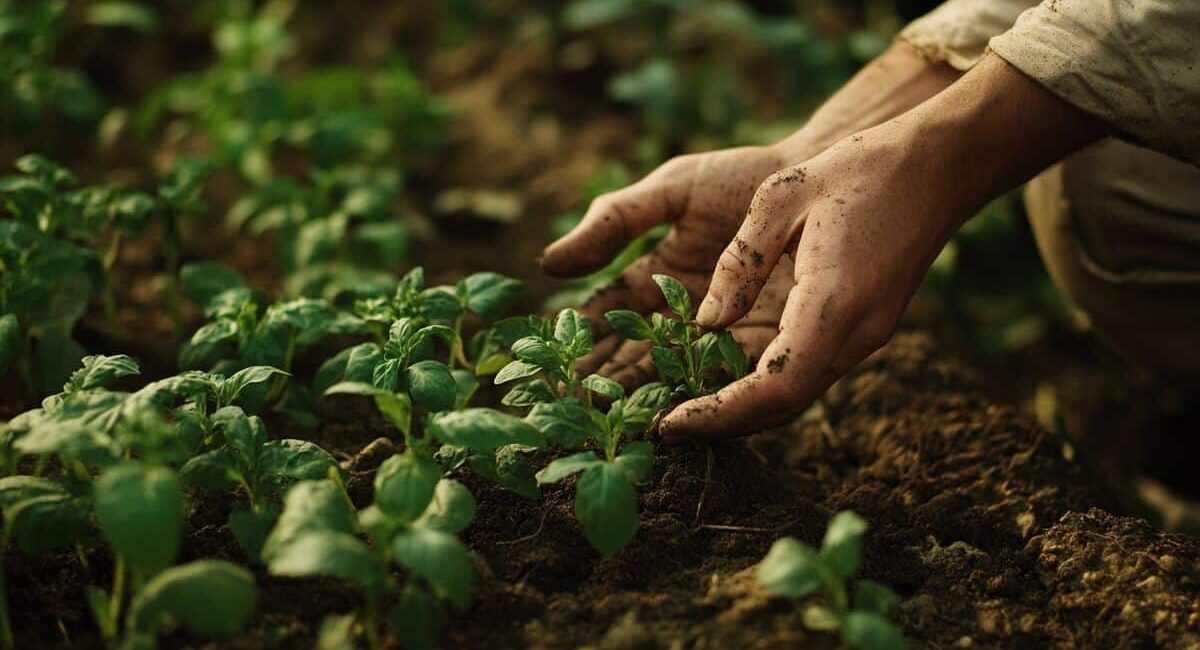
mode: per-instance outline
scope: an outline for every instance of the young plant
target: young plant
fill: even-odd
[[[606,313],[605,317],[614,330],[628,339],[652,342],[651,356],[664,381],[679,388],[688,397],[695,397],[715,390],[729,377],[735,379],[745,376],[749,366],[746,354],[729,332],[703,332],[694,320],[692,303],[686,288],[674,278],[664,275],[656,275],[652,277],[659,286],[668,307],[678,318],[669,318],[656,311],[648,321],[636,312],[625,310],[614,310]]]
[[[652,445],[645,441],[625,441],[645,431],[654,416],[668,403],[670,390],[662,384],[647,384],[626,397],[624,389],[615,382],[595,374],[580,378],[576,370],[577,359],[592,350],[591,324],[578,312],[567,308],[558,314],[552,328],[545,321],[532,322],[529,334],[513,342],[512,349],[516,359],[500,370],[495,379],[498,384],[521,379],[527,380],[511,389],[502,400],[505,405],[531,408],[524,420],[542,433],[550,444],[570,450],[590,443],[597,448],[555,460],[535,475],[538,484],[555,483],[582,471],[576,487],[575,512],[587,539],[605,556],[614,554],[632,541],[638,526],[636,484],[643,480],[652,466]],[[612,403],[605,412],[597,408],[594,394]]]
[[[409,648],[435,648],[447,606],[461,612],[469,606],[476,577],[472,555],[455,536],[473,520],[476,505],[472,494],[458,482],[442,478],[440,468],[406,453],[386,460],[376,474],[373,504],[356,513],[339,480],[298,482],[289,492],[278,523],[268,538],[262,552],[272,574],[286,576],[329,576],[357,583],[363,590],[365,604],[362,610],[351,615],[361,627],[371,649],[381,649],[381,617],[386,611],[395,633]],[[343,618],[340,625],[324,626],[343,646],[351,646],[354,626]],[[399,580],[394,569],[403,571]]]
[[[249,503],[233,507],[229,515],[229,527],[251,561],[259,562],[263,542],[274,524],[279,513],[274,497],[289,481],[325,478],[338,465],[330,454],[314,443],[296,439],[268,440],[266,430],[260,418],[247,415],[239,406],[224,406],[211,415],[214,433],[224,441],[220,446],[191,458],[180,469],[180,477],[185,485],[220,491],[240,488]]]
[[[203,561],[169,569],[180,549],[184,504],[181,482],[171,466],[184,461],[202,445],[202,437],[186,418],[173,420],[162,405],[167,379],[137,393],[112,392],[105,387],[114,380],[138,373],[137,365],[126,356],[88,356],[58,394],[44,401],[42,408],[20,415],[6,426],[6,446],[17,454],[37,458],[34,475],[13,475],[0,479],[0,506],[4,513],[3,549],[11,538],[29,555],[74,545],[79,549],[96,539],[92,521],[116,556],[112,590],[88,589],[88,602],[105,639],[111,646],[134,647],[153,645],[154,636],[175,621],[202,636],[228,636],[242,627],[253,607],[257,593],[250,573],[225,562]],[[256,380],[246,376],[223,381],[220,393],[224,399],[234,400],[241,387]],[[11,639],[4,619],[0,619],[0,641]],[[175,386],[198,383],[176,378]],[[54,456],[56,467],[44,462]],[[9,470],[17,468],[14,455]]]
[[[789,598],[802,598],[820,592],[825,602],[809,604],[803,613],[804,624],[811,629],[823,631],[839,631],[849,646],[863,650],[903,650],[905,643],[901,634],[885,617],[899,604],[899,597],[883,585],[867,580],[852,580],[859,570],[861,539],[867,528],[866,522],[853,512],[845,511],[836,515],[830,522],[819,552],[792,537],[778,539],[757,568],[757,580],[771,595]]]

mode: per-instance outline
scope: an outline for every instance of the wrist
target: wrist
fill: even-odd
[[[968,211],[966,218],[989,200],[1019,185],[1054,163],[1106,134],[1107,128],[1102,122],[1060,99],[994,54],[988,54],[974,69],[946,91],[894,121],[906,143],[956,187],[951,195],[957,198],[956,209]]]

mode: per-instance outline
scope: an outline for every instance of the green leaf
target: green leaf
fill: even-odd
[[[420,517],[413,522],[414,526],[427,528],[454,535],[466,528],[474,517],[477,505],[472,493],[459,482],[451,479],[441,479],[438,483],[432,499]]]
[[[652,279],[658,284],[669,307],[677,314],[686,320],[691,318],[692,302],[687,289],[677,280],[671,276],[660,274],[654,274]]]
[[[290,376],[288,372],[269,366],[252,366],[238,371],[224,381],[220,387],[221,403],[226,404],[232,403],[246,387],[267,381],[277,374],[286,376]]]
[[[603,462],[594,451],[585,451],[554,460],[536,474],[536,479],[539,484],[549,484],[556,483],[576,473],[595,467]]]
[[[625,395],[624,388],[616,382],[608,378],[596,374],[592,374],[582,380],[583,387],[610,399],[615,400],[622,399]]]
[[[329,476],[330,470],[337,467],[337,462],[329,453],[314,443],[305,440],[289,439],[267,441],[264,445],[258,458],[258,468],[260,472],[274,476],[300,480],[318,480]]]
[[[435,650],[438,646],[438,642],[441,630],[445,622],[445,615],[436,599],[420,586],[409,584],[400,592],[391,613],[394,627],[403,647],[409,650]]]
[[[465,287],[467,296],[467,306],[471,311],[491,320],[501,315],[520,294],[523,286],[518,281],[493,272],[479,272],[462,279],[461,285]]]
[[[644,385],[635,390],[626,401],[626,409],[644,409],[656,412],[666,407],[670,400],[671,388],[663,383],[653,382]]]
[[[831,521],[825,535],[820,553],[821,562],[843,578],[852,578],[859,569],[861,539],[867,528],[866,522],[852,511],[844,511],[837,514]]]
[[[454,378],[446,365],[438,361],[426,360],[412,365],[405,369],[407,387],[414,406],[428,412],[438,412],[454,409],[457,387]]]
[[[558,370],[561,364],[557,353],[547,342],[536,336],[529,336],[518,340],[512,344],[511,349],[516,358],[527,363],[535,365],[547,372],[554,372]]]
[[[385,512],[404,521],[412,521],[423,513],[433,497],[442,474],[441,467],[431,458],[419,457],[411,453],[389,457],[378,469],[375,479],[375,502]]]
[[[302,534],[313,531],[323,531],[345,533],[351,536],[356,530],[356,516],[342,488],[330,480],[298,482],[289,490],[285,498],[283,512],[264,545],[263,552],[264,559],[269,559],[277,549]]]
[[[184,294],[203,310],[207,310],[209,306],[217,296],[231,289],[243,288],[245,286],[239,275],[229,267],[215,262],[198,262],[184,265],[180,271],[180,285]]]
[[[204,637],[229,637],[241,630],[249,620],[258,598],[258,591],[252,575],[249,571],[225,561],[215,560],[202,560],[166,569],[145,584],[131,601],[129,617],[138,631],[155,631],[170,621],[178,621],[193,634]]]
[[[372,343],[364,343],[350,349],[343,376],[346,381],[369,382],[374,379],[374,370],[383,359],[383,352],[379,345]]]
[[[658,369],[664,380],[669,383],[675,383],[680,381],[684,378],[686,373],[683,362],[678,351],[668,348],[655,346],[650,349],[652,361]]]
[[[237,481],[235,471],[238,466],[236,458],[236,451],[229,448],[221,448],[194,456],[184,463],[179,472],[179,477],[184,486],[191,487],[196,487],[208,490],[227,490],[237,486]]]
[[[699,350],[699,367],[701,372],[711,371],[720,367],[723,361],[720,349],[719,340],[716,334],[709,332],[701,336],[695,345]]]
[[[255,564],[261,563],[263,547],[268,536],[278,519],[280,513],[273,506],[267,505],[257,510],[246,508],[237,508],[231,511],[228,520],[230,530],[250,561]]]
[[[432,433],[443,443],[467,447],[482,453],[490,453],[507,444],[519,444],[541,448],[544,444],[543,437],[537,429],[520,419],[491,409],[481,408],[471,408],[465,410],[441,414],[433,420]]]
[[[615,310],[605,313],[605,318],[615,331],[626,339],[651,341],[655,339],[654,332],[650,325],[641,315],[629,310]]]
[[[311,530],[299,534],[276,548],[271,548],[269,539],[268,569],[273,575],[290,576],[311,576],[318,575],[351,580],[372,588],[382,585],[388,578],[386,571],[374,554],[363,542],[350,534],[325,530]]]
[[[180,482],[174,473],[167,469],[132,462],[107,470],[96,480],[94,486],[94,507],[101,530],[115,552],[126,560],[138,576],[147,579],[170,565],[178,554],[182,533],[184,500]]]
[[[861,650],[904,650],[906,645],[903,637],[897,629],[883,617],[872,612],[852,611],[844,619],[842,628],[844,640],[852,647]]]
[[[91,389],[99,389],[111,383],[116,379],[141,372],[136,362],[123,354],[113,356],[95,355],[83,357],[83,367],[72,373],[65,386],[62,386],[62,391],[69,392]]]
[[[496,467],[497,479],[500,485],[511,492],[530,500],[536,500],[538,496],[538,485],[533,470],[523,452],[524,448],[520,445],[507,445],[498,449],[496,453]]]
[[[820,558],[812,548],[791,537],[784,537],[774,543],[766,556],[759,564],[756,571],[756,579],[770,594],[783,597],[798,598],[806,596],[818,590],[822,584]]]
[[[17,544],[25,553],[37,556],[49,551],[67,547],[88,535],[91,530],[90,518],[91,510],[87,499],[74,497],[65,493],[33,496],[4,507],[4,515],[7,525],[11,527]]]
[[[637,483],[643,480],[649,473],[652,467],[653,459],[653,445],[646,441],[637,441],[626,444],[613,462],[616,467],[625,472],[630,481]]]
[[[90,24],[106,27],[127,27],[141,32],[148,33],[155,31],[158,26],[157,16],[151,9],[139,3],[126,0],[108,0],[88,6],[87,19]]]
[[[474,374],[480,376],[494,375],[506,366],[512,360],[508,353],[504,352],[496,352],[478,361],[474,369]]]
[[[567,397],[548,403],[535,404],[524,420],[540,431],[551,444],[570,449],[576,448],[584,443],[595,428],[587,408],[575,397]]]
[[[557,396],[544,381],[534,380],[525,383],[516,385],[502,398],[501,403],[506,406],[520,407],[531,406],[536,404],[553,402]]]
[[[885,616],[892,612],[901,602],[900,597],[882,584],[868,580],[859,580],[854,583],[852,591],[852,603],[854,609],[870,612]]]
[[[533,364],[518,360],[514,360],[506,365],[495,375],[494,384],[499,385],[515,380],[527,378],[537,374],[542,371],[541,367]]]
[[[602,463],[585,470],[576,487],[575,513],[589,542],[604,556],[611,556],[633,541],[638,526],[637,503],[636,491],[625,470],[612,463]]]
[[[23,337],[18,318],[13,314],[5,314],[0,319],[0,375],[3,375],[11,364],[20,354],[22,346]]]
[[[591,351],[593,345],[592,332],[590,322],[581,314],[575,310],[570,308],[560,311],[555,321],[554,332],[555,339],[564,345],[570,347],[577,357]]]
[[[411,434],[412,402],[407,394],[377,393],[374,397],[375,404],[379,411],[394,425],[406,435]]]
[[[34,427],[13,443],[13,447],[21,453],[31,455],[56,455],[63,461],[78,461],[90,466],[109,466],[119,459],[122,450],[111,437],[101,432],[98,428],[78,422],[51,421]]]
[[[396,561],[418,576],[428,581],[440,596],[447,599],[453,606],[463,612],[468,606],[476,577],[470,552],[453,536],[436,530],[420,528],[410,528],[399,533],[394,540],[392,548]]]
[[[748,373],[749,361],[742,347],[728,331],[718,333],[718,345],[721,356],[735,378],[743,377]]]

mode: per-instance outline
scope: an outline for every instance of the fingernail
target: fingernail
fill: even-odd
[[[721,313],[723,304],[720,299],[711,293],[703,300],[698,310],[696,319],[698,323],[705,326],[715,324]]]

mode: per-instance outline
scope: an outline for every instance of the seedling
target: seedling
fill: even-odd
[[[628,396],[618,383],[595,374],[580,378],[576,370],[577,359],[593,349],[591,325],[579,312],[567,308],[559,313],[552,328],[544,321],[532,321],[529,334],[515,341],[511,347],[516,358],[497,373],[495,381],[499,384],[520,379],[527,380],[511,389],[502,400],[507,406],[532,407],[524,420],[542,433],[550,444],[572,450],[593,443],[600,451],[584,451],[553,461],[536,475],[537,484],[555,483],[582,471],[576,489],[575,512],[587,538],[603,555],[613,555],[632,540],[638,526],[636,484],[643,480],[652,466],[652,445],[645,441],[624,442],[642,432],[669,400],[669,389],[661,384],[647,384]],[[606,412],[596,408],[594,394],[612,403]]]
[[[678,318],[669,318],[656,311],[649,321],[635,312],[627,310],[607,311],[605,318],[615,330],[627,339],[651,342],[651,356],[663,380],[671,385],[678,385],[687,397],[697,397],[720,387],[723,378],[717,373],[722,369],[735,380],[746,375],[749,365],[746,355],[735,339],[727,332],[703,332],[694,320],[692,302],[686,288],[675,279],[665,275],[652,276],[663,294],[667,305]]]
[[[840,631],[847,645],[864,650],[903,650],[905,643],[902,636],[886,617],[899,603],[899,597],[883,585],[867,580],[852,580],[859,572],[861,539],[867,528],[866,522],[853,512],[845,511],[836,515],[829,525],[819,552],[791,537],[778,539],[757,568],[757,580],[771,595],[789,598],[804,598],[820,591],[825,602],[809,604],[803,613],[803,622],[811,629],[822,631]]]
[[[302,481],[289,490],[279,522],[267,540],[263,552],[271,573],[286,576],[329,576],[355,582],[364,590],[365,607],[352,615],[362,628],[372,650],[382,647],[380,638],[381,614],[387,610],[395,632],[408,648],[435,648],[447,606],[463,612],[469,605],[476,577],[471,554],[455,536],[473,520],[476,504],[470,492],[456,481],[442,478],[438,465],[406,453],[386,460],[376,473],[374,503],[356,514],[339,480]],[[335,631],[339,642],[350,645],[353,626],[345,618]],[[404,571],[398,580],[391,567]],[[364,533],[371,543],[364,542],[359,535]]]

